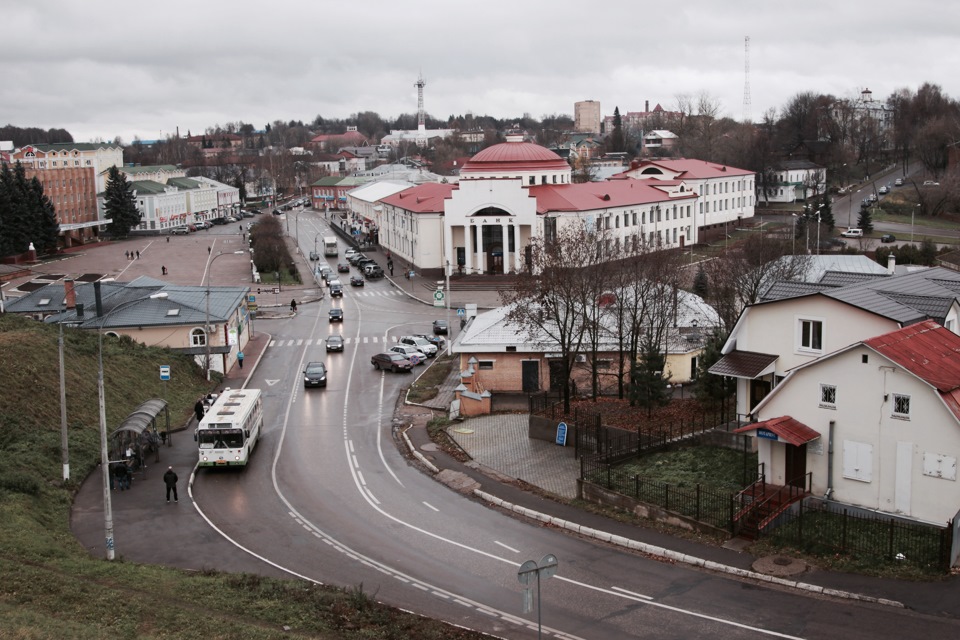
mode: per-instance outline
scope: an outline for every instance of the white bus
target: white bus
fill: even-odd
[[[324,256],[338,256],[338,251],[337,240],[335,236],[326,236],[323,238],[324,252]]]
[[[259,438],[263,422],[263,401],[260,389],[238,389],[224,391],[206,412],[195,433],[195,438],[199,445],[199,467],[229,467],[246,465]]]

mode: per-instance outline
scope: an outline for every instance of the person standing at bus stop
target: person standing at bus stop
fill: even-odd
[[[205,412],[205,408],[203,400],[203,396],[199,399],[198,399],[194,407],[195,414],[197,419],[198,423],[203,419]]]
[[[177,486],[178,478],[177,474],[173,470],[172,466],[169,466],[163,478],[166,488],[166,503],[170,502],[171,490],[174,497],[174,502],[178,502]]]

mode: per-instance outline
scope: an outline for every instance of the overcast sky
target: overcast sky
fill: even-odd
[[[5,35],[0,78],[0,113],[5,124],[68,129],[76,141],[156,139],[176,132],[197,134],[214,125],[242,121],[260,128],[273,121],[344,118],[361,111],[375,111],[387,120],[417,110],[417,75],[425,79],[425,110],[435,118],[474,113],[503,118],[573,113],[573,103],[590,99],[600,101],[603,114],[644,110],[645,100],[672,110],[679,95],[708,94],[719,102],[723,114],[740,120],[744,112],[745,36],[750,36],[750,113],[756,121],[770,108],[780,110],[793,95],[806,90],[849,98],[868,87],[881,100],[900,87],[915,90],[924,82],[936,83],[953,99],[960,99],[960,3],[928,0],[809,0],[798,3],[733,0],[691,0],[673,4],[628,0],[580,1],[486,0],[479,2],[368,0],[349,2],[308,1],[176,0],[154,3],[89,0],[85,2],[0,0]]]

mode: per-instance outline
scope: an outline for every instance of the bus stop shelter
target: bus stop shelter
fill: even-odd
[[[159,462],[159,452],[161,440],[165,440],[169,447],[173,445],[170,436],[170,420],[168,404],[165,399],[154,398],[144,402],[125,418],[118,428],[110,434],[110,461],[130,461],[134,469],[142,467],[149,453],[156,453],[156,462]],[[165,415],[163,429],[158,429],[157,422],[161,412]]]

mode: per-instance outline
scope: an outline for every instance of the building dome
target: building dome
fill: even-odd
[[[474,155],[461,169],[460,174],[478,174],[502,173],[511,174],[518,172],[563,171],[569,171],[570,167],[562,158],[555,153],[539,145],[524,141],[518,136],[508,136],[507,141],[487,148]]]

